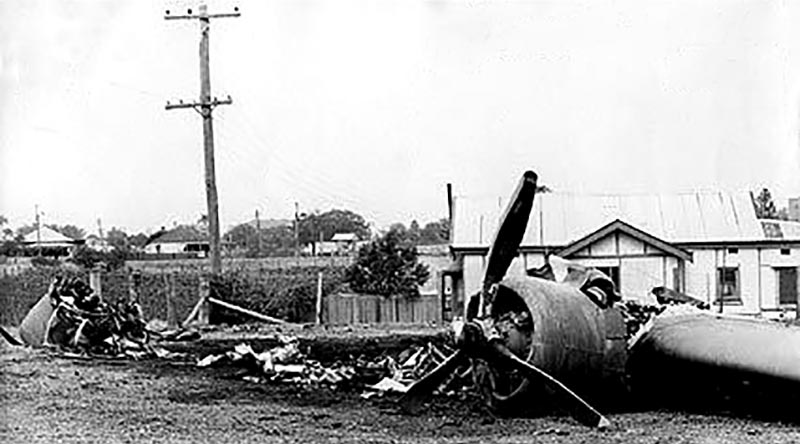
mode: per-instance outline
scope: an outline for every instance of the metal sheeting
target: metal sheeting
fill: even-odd
[[[760,219],[765,234],[767,238],[776,239],[784,239],[791,240],[800,239],[800,222],[771,219]]]
[[[569,193],[537,194],[522,246],[542,246],[555,247],[568,245],[613,221],[619,219],[654,236],[669,242],[726,241],[752,241],[766,238],[756,217],[749,193],[699,192],[680,194],[660,194],[588,195]],[[453,246],[457,248],[487,246],[496,227],[497,220],[502,212],[504,203],[499,199],[474,199],[467,197],[456,197]]]

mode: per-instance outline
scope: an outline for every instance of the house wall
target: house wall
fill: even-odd
[[[741,305],[726,304],[723,308],[723,312],[737,314],[758,314],[764,310],[773,310],[778,308],[777,303],[778,294],[776,266],[797,266],[800,261],[800,251],[792,250],[793,255],[781,256],[779,248],[751,248],[739,248],[737,253],[731,253],[728,248],[700,249],[694,251],[694,262],[686,264],[687,276],[687,285],[686,292],[707,302],[713,304],[719,291],[716,272],[718,267],[738,267]]]
[[[620,273],[618,290],[623,298],[638,300],[645,303],[654,303],[655,299],[651,292],[654,287],[660,286],[673,287],[673,270],[678,264],[678,258],[667,256],[661,251],[650,247],[642,241],[622,233],[617,232],[609,235],[599,240],[577,253],[569,259],[583,265],[595,267],[619,267]]]
[[[778,303],[779,294],[778,273],[777,268],[782,267],[796,267],[800,268],[800,248],[789,249],[789,255],[781,254],[781,248],[759,249],[760,261],[761,299],[761,308],[765,316],[772,317],[792,317],[796,316],[796,304],[786,304],[782,305]]]
[[[185,244],[181,243],[154,243],[146,245],[144,249],[145,253],[154,254],[160,253],[163,254],[167,254],[182,253],[184,248]],[[160,251],[156,248],[160,245]]]
[[[755,247],[738,247],[738,253],[730,253],[728,248],[686,249],[692,252],[694,260],[685,262],[684,283],[684,292],[713,305],[718,291],[717,268],[724,266],[739,268],[739,283],[741,304],[726,304],[723,308],[724,313],[776,317],[781,314],[792,317],[796,311],[796,304],[782,306],[778,304],[778,294],[777,267],[800,267],[800,248],[791,248],[788,255],[780,254],[780,247]],[[632,298],[646,302],[655,302],[650,290],[657,286],[674,287],[674,273],[679,264],[679,258],[664,255],[625,235],[619,235],[619,250],[614,236],[602,239],[568,259],[583,265],[597,267],[620,266],[620,291],[624,298]],[[483,255],[469,254],[463,258],[463,295],[470,295],[480,290],[483,268]],[[538,268],[545,264],[544,253],[527,253],[515,260],[509,273],[522,273],[525,269]],[[611,255],[617,251],[621,252],[619,256]]]

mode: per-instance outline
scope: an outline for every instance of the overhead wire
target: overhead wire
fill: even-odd
[[[293,172],[301,168],[287,160],[283,156],[278,154],[281,150],[277,148],[269,149],[259,133],[251,124],[245,122],[249,121],[242,115],[244,124],[239,128],[253,140],[257,141],[255,145],[264,147],[269,159],[268,162],[278,164],[279,168],[275,168],[273,171],[292,181],[293,185],[298,183],[307,189],[310,188],[315,194],[325,196],[335,204],[338,204],[343,201],[357,207],[361,207],[360,202],[352,197],[340,187],[336,186],[332,179],[324,180],[327,176],[316,171],[312,174],[298,174]]]
[[[344,197],[352,203],[360,206],[359,201],[350,197],[350,195],[357,195],[363,200],[372,200],[368,197],[350,187],[346,182],[339,181],[332,177],[324,170],[316,170],[310,177],[315,180],[317,184],[327,189],[333,189],[340,197]],[[255,125],[244,109],[240,107],[237,112],[241,114],[243,122],[251,132],[257,139],[262,140],[260,133],[255,127]],[[273,149],[269,151],[273,158],[286,167],[290,169],[298,169],[297,165],[291,165],[291,162],[283,157],[280,149]]]
[[[253,138],[253,135],[244,130],[242,126],[226,118],[221,118],[220,121],[224,122],[232,130],[226,132],[233,137],[237,138],[239,142],[233,142],[235,146],[245,151],[245,153],[234,151],[226,152],[226,155],[232,155],[243,170],[248,171],[252,169],[253,165],[252,161],[239,161],[243,156],[259,157],[264,154],[254,150],[253,146],[264,146],[261,142]],[[340,196],[331,193],[326,188],[308,180],[305,176],[294,173],[291,169],[284,165],[285,168],[264,168],[270,173],[276,173],[280,176],[290,185],[300,188],[310,194],[317,196],[322,196],[333,201],[337,201],[342,200]]]

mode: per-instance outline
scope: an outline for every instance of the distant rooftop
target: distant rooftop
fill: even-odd
[[[335,233],[331,239],[334,242],[348,242],[357,241],[358,239],[357,235],[354,233]]]
[[[147,244],[158,243],[174,243],[197,242],[208,242],[208,233],[194,226],[184,225],[180,225],[168,230],[164,230],[154,234],[148,239]]]
[[[260,219],[258,220],[254,219],[244,223],[255,228],[259,227],[263,230],[279,227],[285,226],[290,227],[293,225],[293,221],[288,219]]]
[[[29,244],[35,244],[37,243],[53,245],[69,245],[78,243],[78,240],[71,238],[49,227],[42,225],[38,231],[35,230],[25,236],[23,242]]]

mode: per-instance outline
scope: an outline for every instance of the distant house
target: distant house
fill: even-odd
[[[772,316],[796,311],[798,296],[798,268],[800,264],[800,229],[788,221],[758,221],[749,193],[730,194],[716,192],[667,195],[583,195],[564,193],[537,194],[519,253],[508,272],[522,274],[544,265],[546,256],[552,254],[599,269],[611,277],[624,298],[652,301],[651,289],[661,286],[684,292],[711,304],[713,309],[733,313]],[[451,247],[456,262],[446,275],[455,289],[452,304],[461,309],[465,296],[479,291],[485,258],[499,217],[503,210],[502,201],[461,198],[454,201],[454,237]]]
[[[303,254],[309,255],[326,256],[348,256],[356,254],[359,247],[366,243],[359,240],[358,236],[354,233],[335,233],[330,241],[319,241],[306,244],[303,249]]]
[[[106,239],[100,238],[98,235],[91,234],[86,237],[85,241],[85,245],[89,248],[96,251],[105,252],[110,252],[113,248]]]
[[[28,255],[38,254],[40,252],[46,256],[65,256],[69,255],[73,248],[84,243],[83,239],[74,239],[63,234],[49,227],[43,225],[37,230],[35,230],[25,236],[22,243],[22,247]]]
[[[354,233],[335,233],[332,238],[331,241],[336,244],[337,254],[342,255],[346,255],[355,253],[357,244],[359,240],[357,235]]]
[[[433,245],[420,245],[416,247],[419,263],[427,266],[430,274],[428,279],[419,289],[421,295],[431,295],[438,294],[447,297],[452,294],[452,287],[444,284],[442,277],[442,273],[450,269],[451,265],[451,260],[449,246],[446,244],[437,244]]]
[[[199,257],[207,257],[210,249],[208,232],[195,226],[185,225],[181,225],[169,230],[163,229],[151,236],[145,244],[144,251],[147,254],[186,254]]]

